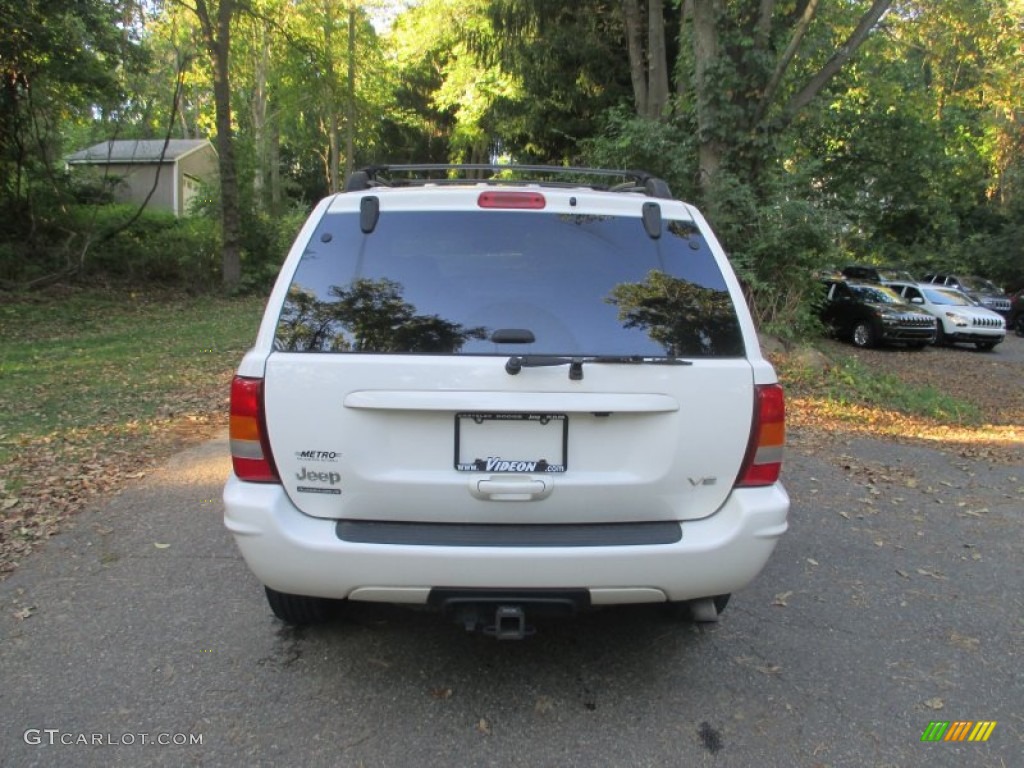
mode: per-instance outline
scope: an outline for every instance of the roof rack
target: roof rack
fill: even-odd
[[[376,187],[392,187],[475,183],[497,185],[523,185],[538,184],[542,186],[572,187],[585,186],[597,190],[642,193],[650,197],[673,199],[667,182],[644,171],[543,165],[485,164],[399,164],[395,165],[372,165],[353,172],[347,180],[344,192],[367,190]],[[621,183],[610,185],[581,182],[582,177],[605,177],[623,179]],[[579,177],[572,180],[551,180],[537,177],[558,175]]]

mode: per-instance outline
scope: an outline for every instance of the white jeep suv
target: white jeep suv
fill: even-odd
[[[324,620],[347,600],[430,605],[501,638],[523,637],[529,612],[657,601],[684,606],[697,621],[715,620],[730,595],[758,576],[787,526],[789,499],[779,480],[784,436],[784,399],[773,369],[763,356],[735,274],[705,220],[693,206],[672,199],[665,183],[644,173],[535,166],[378,166],[352,174],[345,191],[321,201],[302,228],[279,274],[253,348],[244,357],[232,385],[230,431],[233,471],[224,490],[225,522],[279,619],[298,624]]]
[[[989,351],[1005,339],[1006,325],[1004,318],[997,312],[980,305],[958,289],[931,284],[896,281],[889,284],[904,300],[920,307],[938,319],[936,345],[951,345],[955,343],[973,343],[978,350]]]

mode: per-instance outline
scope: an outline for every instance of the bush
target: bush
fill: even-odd
[[[603,128],[598,136],[581,142],[582,164],[586,166],[642,170],[647,171],[665,180],[678,199],[695,200],[697,193],[692,181],[696,178],[696,147],[693,137],[693,132],[674,122],[661,122],[639,117],[626,108],[616,108],[605,114]]]
[[[242,238],[242,276],[239,288],[240,292],[267,292],[271,287],[297,233],[306,219],[308,212],[296,207],[275,218],[267,214],[251,214],[243,217]]]
[[[219,283],[220,253],[218,228],[215,222],[200,217],[178,218],[168,212],[144,211],[130,226],[124,228],[135,213],[135,207],[128,205],[82,206],[73,211],[72,221],[82,240],[89,243],[81,262],[81,276],[126,279],[133,282],[171,285],[203,290]]]

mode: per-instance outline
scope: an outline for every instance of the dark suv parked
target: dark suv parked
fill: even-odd
[[[842,274],[847,278],[855,280],[861,280],[884,284],[896,280],[914,281],[913,276],[907,271],[899,267],[885,266],[853,265],[848,265],[842,269]]]
[[[1011,301],[1011,307],[1007,323],[1007,331],[1013,330],[1019,336],[1024,336],[1024,287],[1013,295]]]
[[[937,284],[957,289],[964,293],[984,307],[1000,313],[1004,318],[1008,318],[1011,308],[1010,298],[997,286],[989,280],[978,276],[943,273],[934,273],[923,276],[922,281]]]
[[[914,306],[906,303],[892,290],[882,285],[850,280],[824,280],[826,295],[820,309],[820,319],[841,338],[849,339],[856,347],[871,347],[883,343],[900,343],[914,349],[920,349],[936,340],[936,322],[933,316]]]

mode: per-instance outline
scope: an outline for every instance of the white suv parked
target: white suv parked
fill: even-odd
[[[1004,340],[1006,331],[1005,321],[999,313],[978,305],[969,297],[957,289],[939,286],[929,283],[890,282],[888,286],[909,303],[919,306],[938,319],[936,344],[949,345],[958,342],[972,343],[980,350],[989,351]]]
[[[225,522],[279,619],[298,624],[324,620],[347,600],[424,604],[452,613],[459,622],[509,639],[526,635],[528,612],[632,603],[684,604],[697,620],[714,620],[730,595],[760,573],[787,525],[789,499],[779,480],[784,436],[784,398],[772,367],[763,357],[737,279],[703,216],[690,205],[671,199],[666,184],[643,173],[525,166],[389,166],[356,172],[343,192],[320,202],[298,235],[272,292],[255,345],[244,357],[232,385],[230,437],[234,471],[224,490]],[[626,179],[609,189],[607,177]]]

